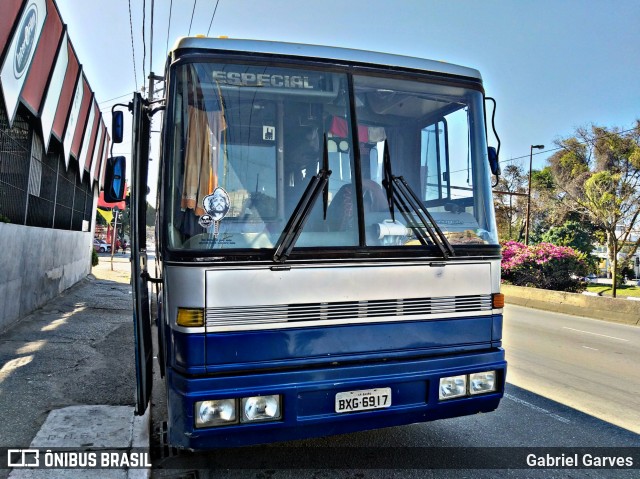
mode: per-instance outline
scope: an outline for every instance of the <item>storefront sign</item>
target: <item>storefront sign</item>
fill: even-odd
[[[29,0],[24,9],[14,34],[0,74],[0,81],[10,124],[12,125],[14,120],[20,95],[40,37],[47,15],[46,0]]]

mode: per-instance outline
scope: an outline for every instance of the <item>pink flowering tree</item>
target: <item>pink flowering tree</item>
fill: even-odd
[[[586,286],[582,279],[588,272],[588,264],[583,254],[568,246],[558,246],[548,243],[541,243],[530,246],[514,241],[507,241],[503,246],[502,271],[503,282],[515,285],[570,292],[582,292]]]

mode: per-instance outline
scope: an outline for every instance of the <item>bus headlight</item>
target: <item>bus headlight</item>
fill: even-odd
[[[277,420],[281,418],[280,395],[269,395],[267,396],[262,396],[242,398],[242,412],[241,423],[251,422]]]
[[[467,395],[467,376],[464,375],[443,378],[441,378],[439,385],[439,400],[450,399]]]
[[[195,407],[195,424],[196,428],[219,426],[237,423],[236,404],[236,399],[221,399],[217,400],[209,400],[196,402]]]
[[[469,391],[470,395],[478,394],[495,391],[496,389],[496,371],[486,371],[484,372],[470,374],[469,379]]]

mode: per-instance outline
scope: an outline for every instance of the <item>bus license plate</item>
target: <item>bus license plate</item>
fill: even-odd
[[[352,391],[337,393],[335,397],[335,409],[336,413],[341,413],[386,408],[391,406],[391,388],[378,388],[374,389]]]

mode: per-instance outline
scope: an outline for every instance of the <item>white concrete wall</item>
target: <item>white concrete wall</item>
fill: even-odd
[[[19,319],[47,302],[88,275],[91,270],[91,260],[92,232],[81,232],[31,227],[0,223],[0,332]]]
[[[501,291],[505,296],[506,303],[519,305],[527,307],[603,320],[640,326],[640,302],[619,298],[595,296],[525,287],[502,284]]]

